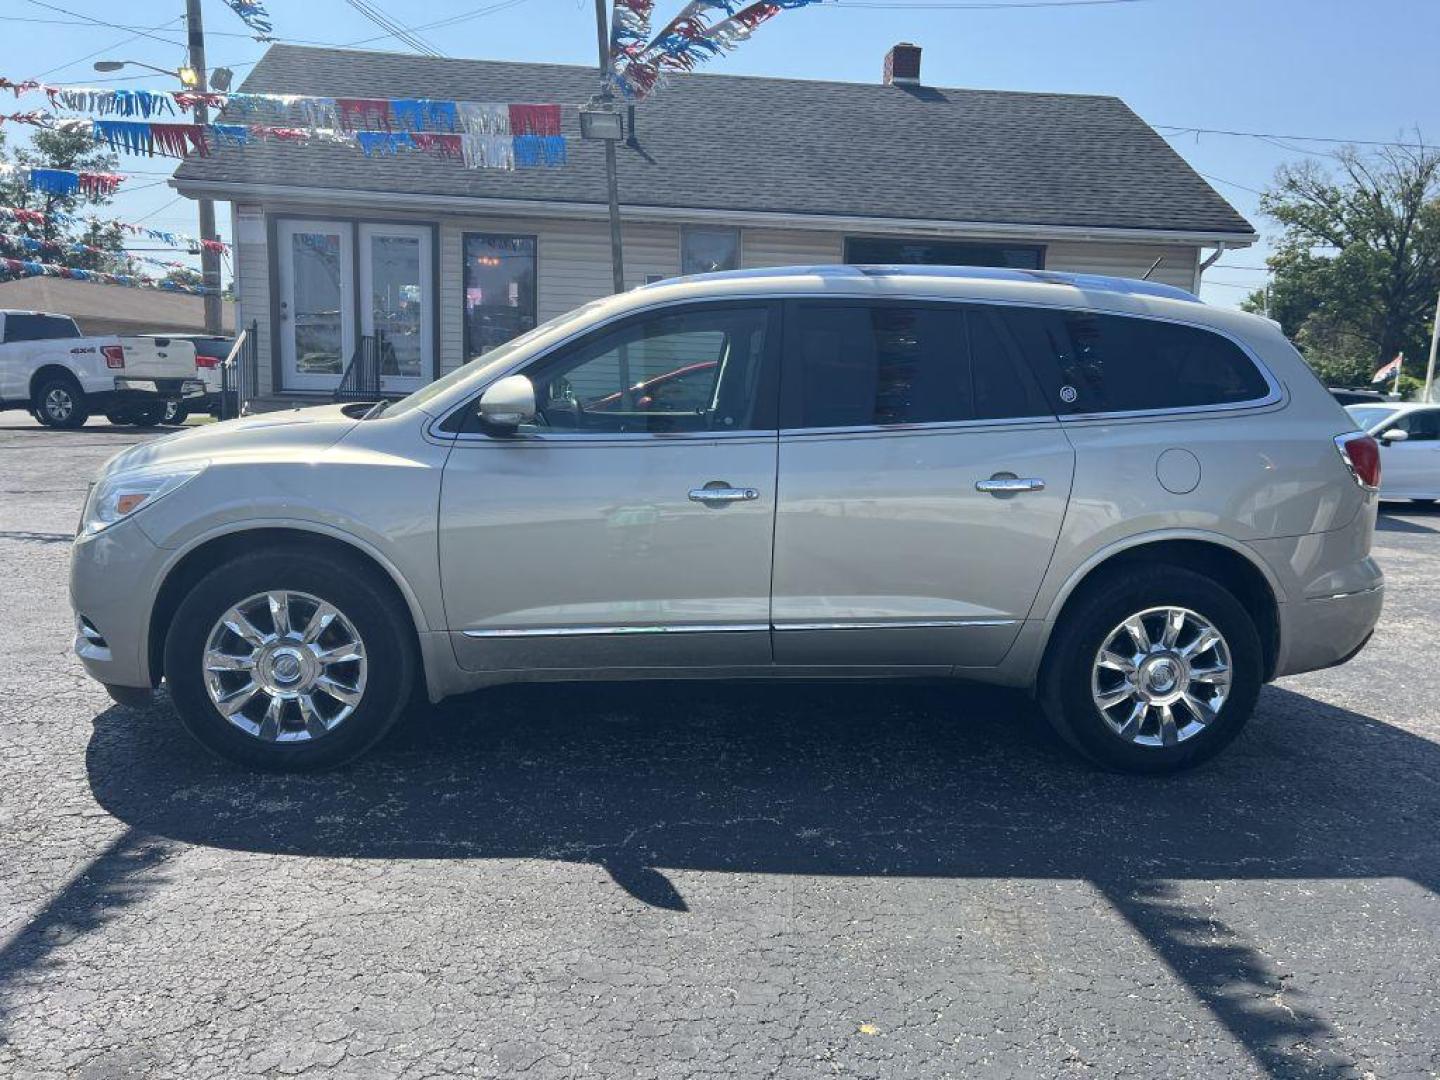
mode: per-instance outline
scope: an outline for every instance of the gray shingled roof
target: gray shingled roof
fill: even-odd
[[[1254,229],[1142,120],[1116,97],[896,86],[699,74],[679,76],[638,108],[639,149],[620,145],[620,190],[625,205],[951,221],[1251,234]],[[472,170],[424,155],[368,159],[352,147],[263,145],[227,150],[182,164],[177,179],[308,186],[349,190],[598,204],[604,201],[603,149],[579,139],[577,111],[564,112],[570,159],[562,169]],[[576,104],[588,99],[598,84],[594,68],[423,57],[413,55],[273,45],[243,84],[244,91],[351,97],[411,97]]]

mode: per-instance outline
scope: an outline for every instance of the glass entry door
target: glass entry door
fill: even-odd
[[[383,333],[384,345],[381,359],[382,385],[385,390],[411,392],[433,375],[434,335],[431,239],[431,229],[421,226],[366,224],[359,228],[360,260],[361,333],[367,336]]]
[[[280,336],[283,388],[305,390],[335,389],[355,350],[352,233],[349,224],[321,221],[283,220],[277,224]]]

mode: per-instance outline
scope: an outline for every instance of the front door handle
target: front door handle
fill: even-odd
[[[976,482],[975,487],[977,491],[994,495],[1003,495],[1044,490],[1046,485],[1043,479],[1034,477],[1024,478],[1008,475],[998,475],[989,479]]]
[[[689,500],[709,505],[721,505],[737,502],[754,501],[760,497],[757,489],[732,487],[725,483],[716,481],[699,488],[691,489],[688,494]]]

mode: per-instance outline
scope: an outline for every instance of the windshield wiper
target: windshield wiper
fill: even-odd
[[[370,420],[378,417],[383,413],[390,403],[388,400],[382,400],[374,405],[362,416],[361,420]]]

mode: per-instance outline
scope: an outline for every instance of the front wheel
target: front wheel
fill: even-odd
[[[1133,566],[1087,590],[1065,614],[1048,651],[1040,688],[1041,702],[1054,728],[1070,745],[1101,765],[1124,771],[1148,773],[1172,772],[1195,765],[1219,752],[1238,735],[1254,710],[1262,681],[1263,653],[1258,633],[1248,612],[1228,590],[1208,577],[1179,567]]]
[[[75,429],[84,425],[90,414],[84,393],[74,378],[67,375],[57,375],[45,378],[35,389],[32,410],[37,419],[46,426],[59,429]]]
[[[408,611],[369,569],[352,561],[301,550],[256,552],[225,563],[199,582],[182,602],[167,634],[164,674],[183,725],[199,742],[222,757],[261,770],[298,771],[331,768],[362,754],[385,734],[410,700],[414,680],[415,658]]]

